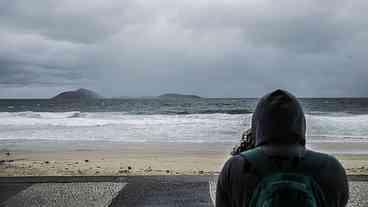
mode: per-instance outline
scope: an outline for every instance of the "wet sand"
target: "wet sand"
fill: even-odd
[[[218,143],[214,144],[192,143],[134,143],[112,142],[39,142],[33,141],[25,144],[13,143],[4,143],[0,149],[0,176],[81,176],[108,175],[112,176],[121,175],[208,175],[217,174],[228,157],[233,145],[232,143]],[[346,169],[348,174],[355,175],[368,175],[368,155],[354,149],[366,147],[368,148],[368,144],[355,143],[349,145],[351,153],[336,153],[336,143],[330,143],[311,147],[333,153],[342,163]],[[346,146],[339,146],[338,148],[342,147],[346,150]]]

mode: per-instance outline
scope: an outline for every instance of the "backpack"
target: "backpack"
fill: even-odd
[[[265,155],[259,147],[255,148],[241,153],[241,156],[248,160],[255,170],[256,175],[259,176],[260,180],[252,194],[249,204],[249,207],[326,207],[325,201],[325,197],[319,186],[312,177],[303,174],[303,161],[301,161],[294,167],[291,162],[287,163],[287,167],[279,168]]]

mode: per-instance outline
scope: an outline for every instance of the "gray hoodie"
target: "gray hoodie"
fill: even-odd
[[[255,137],[256,147],[260,147],[263,153],[273,162],[278,166],[282,166],[284,162],[288,162],[297,156],[303,166],[305,175],[313,177],[320,186],[329,207],[345,207],[349,196],[349,192],[346,174],[344,169],[337,159],[331,156],[309,150],[305,148],[305,137],[306,123],[302,107],[294,96],[287,92],[282,90],[276,90],[260,99],[253,115],[252,122],[252,132]],[[256,175],[254,167],[251,163],[241,156],[237,155],[230,158],[223,167],[218,179],[216,197],[216,207],[245,207],[249,204],[252,194],[261,178]]]

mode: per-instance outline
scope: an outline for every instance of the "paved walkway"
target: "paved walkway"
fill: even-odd
[[[116,197],[126,184],[127,183],[116,183],[106,182],[94,183],[91,182],[87,183],[41,183],[35,184],[16,194],[4,202],[3,206],[16,207],[21,207],[25,206],[34,207],[44,206],[53,207],[63,206],[74,207],[87,206],[106,207],[111,204],[112,199]]]
[[[33,207],[49,206],[53,207],[64,206],[72,207],[76,206],[123,207],[177,207],[181,206],[192,207],[212,207],[211,195],[215,193],[215,178],[208,176],[137,176],[135,177],[40,177],[18,178],[0,178],[0,206],[22,207],[26,206]],[[365,177],[357,177],[350,180],[350,188],[351,196],[349,207],[368,207],[368,179]]]
[[[349,207],[367,207],[368,205],[368,182],[358,181],[360,182],[350,182],[350,194]]]
[[[71,207],[78,206],[94,206],[103,207],[107,206],[114,207],[182,207],[208,207],[212,205],[209,197],[208,180],[211,178],[207,176],[139,176],[135,177],[52,177],[8,178],[0,178],[0,207],[34,207],[49,206],[53,207],[66,206]]]

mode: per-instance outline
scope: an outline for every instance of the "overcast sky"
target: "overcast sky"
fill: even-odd
[[[107,97],[116,96],[147,96],[170,92],[193,94],[210,97],[256,97],[277,88],[281,88],[289,90],[298,96],[330,97],[337,96],[368,96],[368,1],[362,0],[279,0],[145,0],[83,0],[50,0],[40,1],[18,0],[0,0],[0,98],[23,97],[50,97],[61,91],[83,87],[94,90]]]

